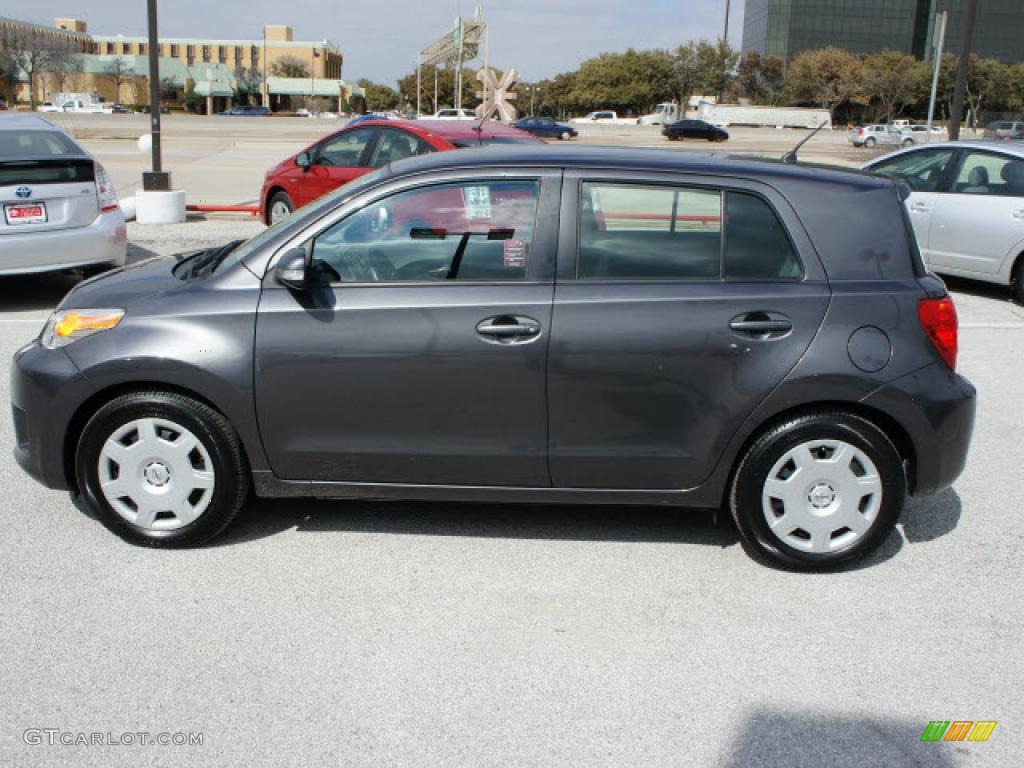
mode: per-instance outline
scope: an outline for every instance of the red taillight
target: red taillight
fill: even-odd
[[[918,306],[919,320],[924,330],[943,359],[951,369],[955,370],[958,347],[958,321],[955,306],[952,298],[947,296],[942,298],[929,298],[920,300]]]

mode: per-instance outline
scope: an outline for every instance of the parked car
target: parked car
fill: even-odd
[[[113,114],[132,114],[135,112],[133,110],[125,106],[118,104],[111,104],[111,110]]]
[[[853,146],[870,148],[877,145],[910,146],[916,143],[914,137],[906,133],[902,127],[894,125],[872,124],[859,126],[851,130],[848,139]]]
[[[0,115],[0,276],[77,268],[93,271],[124,265],[126,256],[126,227],[111,180],[104,168],[66,133],[39,116],[29,113]]]
[[[822,568],[866,554],[888,537],[908,494],[929,494],[952,483],[964,467],[974,418],[975,391],[955,370],[957,329],[954,305],[940,280],[925,271],[901,206],[901,185],[877,175],[721,156],[597,147],[544,148],[521,146],[423,156],[377,170],[250,240],[174,259],[154,260],[81,284],[65,297],[37,339],[15,355],[11,384],[17,461],[48,488],[72,489],[103,524],[128,541],[151,546],[193,546],[213,538],[233,520],[249,495],[668,505],[730,511],[749,550],[758,558],[796,568]]]
[[[61,112],[61,107],[57,105],[50,101],[45,101],[36,106],[36,111],[45,113],[50,112]]]
[[[1012,143],[960,142],[936,142],[887,155],[863,165],[866,170],[893,176],[906,183],[912,191],[906,206],[925,262],[932,271],[1010,286],[1016,300],[1024,305],[1024,147]]]
[[[578,136],[578,131],[571,126],[559,123],[550,118],[538,116],[529,116],[512,123],[515,127],[539,137],[567,140]]]
[[[667,125],[662,128],[662,134],[672,141],[684,139],[703,139],[708,141],[719,142],[728,140],[729,135],[726,130],[702,120],[690,119],[683,119]]]
[[[456,121],[419,120],[405,121],[388,119],[363,121],[331,134],[267,171],[260,195],[260,209],[265,223],[274,223],[290,215],[292,211],[363,175],[397,160],[438,151],[500,143],[535,143],[542,140],[514,127],[492,121],[481,124]]]
[[[984,137],[989,139],[1002,140],[1008,140],[1015,134],[1024,133],[1024,121],[996,121],[987,125],[984,132]]]
[[[150,105],[145,105],[140,108],[140,112],[144,114],[151,114],[152,110]],[[162,103],[159,110],[161,114],[169,114],[170,110],[168,106]]]
[[[433,116],[427,119],[444,120],[478,120],[474,110],[466,108],[457,109],[453,108],[445,108],[437,111]]]
[[[218,115],[231,116],[263,117],[272,116],[272,111],[267,107],[259,105],[237,105],[225,111],[219,112]]]
[[[6,100],[2,97],[0,97],[0,111],[7,111],[8,109],[8,105]]]
[[[352,127],[361,123],[373,120],[389,120],[393,118],[386,114],[378,113],[369,113],[365,114],[354,116],[347,124],[346,127]]]

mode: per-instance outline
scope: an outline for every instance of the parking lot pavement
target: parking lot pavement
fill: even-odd
[[[0,561],[4,575],[0,610],[0,766],[368,765],[523,766],[583,765],[836,766],[1018,766],[1024,709],[1018,689],[1023,673],[1019,648],[1024,612],[1019,563],[1024,310],[1007,302],[1005,290],[955,281],[962,326],[961,369],[979,388],[978,422],[968,469],[952,491],[911,501],[901,523],[871,560],[837,574],[799,575],[760,567],[747,557],[729,525],[705,513],[658,509],[286,500],[254,502],[216,545],[194,551],[152,551],[125,545],[78,509],[65,493],[44,490],[14,466],[10,419],[0,419]],[[0,281],[0,401],[7,401],[10,355],[32,337],[74,278],[59,275]],[[27,728],[125,738],[123,734],[202,733],[202,746],[63,746],[26,743]],[[257,223],[238,219],[183,225],[176,231],[132,230],[144,249],[161,254],[183,244],[225,239]],[[920,743],[923,728],[932,720],[998,720],[987,743]]]

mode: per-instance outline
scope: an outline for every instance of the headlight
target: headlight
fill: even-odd
[[[52,349],[63,347],[81,338],[116,327],[124,315],[124,309],[70,309],[55,312],[46,324],[41,337],[41,342],[44,347]]]

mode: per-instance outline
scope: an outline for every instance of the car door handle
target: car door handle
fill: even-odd
[[[777,338],[787,335],[792,329],[792,322],[786,317],[778,313],[752,312],[735,318],[729,323],[730,329],[739,334],[760,338]]]
[[[1024,209],[1016,211],[1012,214],[1012,218],[1019,220],[1024,220]]]
[[[931,204],[918,202],[911,205],[910,210],[914,212],[920,212],[922,213],[931,211],[932,206]]]
[[[539,336],[541,331],[541,324],[530,317],[504,315],[485,319],[476,325],[477,332],[487,341],[506,344],[530,341]]]

